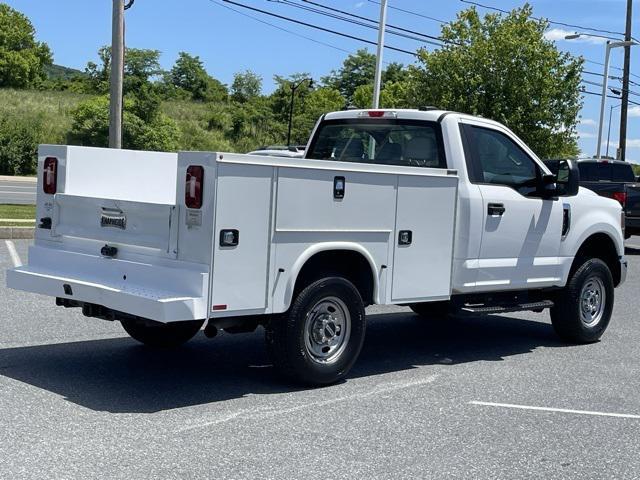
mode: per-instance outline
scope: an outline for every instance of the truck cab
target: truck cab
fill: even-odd
[[[213,337],[219,329],[236,333],[264,327],[267,350],[279,371],[296,381],[316,385],[335,382],[348,374],[362,347],[366,329],[366,305],[407,305],[420,315],[481,314],[550,309],[553,327],[565,341],[581,343],[599,340],[610,322],[615,288],[626,279],[622,226],[625,219],[619,203],[579,187],[576,162],[563,160],[554,174],[512,131],[495,121],[431,108],[427,110],[352,110],[325,114],[317,123],[302,159],[199,151],[170,154],[118,151],[65,146],[41,146],[39,159],[38,228],[28,265],[9,271],[7,282],[11,287],[55,297],[58,306],[82,308],[85,315],[120,322],[132,337],[154,348],[182,344],[205,326],[205,334]]]

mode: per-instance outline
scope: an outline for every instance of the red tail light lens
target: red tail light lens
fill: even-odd
[[[371,110],[373,111],[368,111],[368,113],[369,117],[376,118],[380,118],[384,116],[385,112],[383,111],[375,110]]]
[[[187,208],[198,209],[202,207],[203,191],[204,167],[200,166],[188,166],[186,174],[185,197],[185,203]]]
[[[616,200],[624,207],[626,204],[627,196],[626,192],[614,192],[612,196],[612,198]]]
[[[43,175],[43,190],[45,194],[55,194],[57,190],[57,181],[58,159],[54,157],[47,157],[44,162]]]

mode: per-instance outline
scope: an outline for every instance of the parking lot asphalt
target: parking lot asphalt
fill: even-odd
[[[567,346],[556,339],[547,314],[517,314],[450,320],[421,318],[402,307],[370,307],[367,335],[362,355],[346,381],[331,387],[307,390],[280,382],[266,358],[262,330],[242,335],[223,334],[211,341],[200,334],[182,348],[170,352],[149,351],[126,336],[119,324],[84,318],[77,310],[55,307],[53,299],[6,289],[4,270],[27,258],[28,241],[0,242],[0,478],[109,478],[116,479],[223,478],[324,479],[475,478],[507,479],[522,478],[640,478],[640,336],[639,327],[640,239],[634,238],[626,251],[631,265],[627,283],[617,290],[613,321],[601,342],[584,346]]]
[[[36,182],[34,181],[19,180],[17,181],[8,179],[5,177],[0,179],[0,204],[36,204]]]

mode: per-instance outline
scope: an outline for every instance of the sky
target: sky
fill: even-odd
[[[221,0],[137,0],[126,14],[126,42],[129,47],[157,49],[162,52],[161,63],[164,68],[170,69],[181,50],[200,56],[211,75],[228,84],[232,83],[234,73],[250,69],[263,77],[265,93],[273,89],[273,76],[305,72],[317,80],[339,66],[348,54],[364,47],[375,53],[375,46],[248,10]],[[35,26],[38,39],[47,42],[53,51],[55,63],[83,70],[88,61],[97,61],[97,50],[111,41],[111,0],[2,0],[29,17]],[[627,0],[530,0],[535,16],[544,17],[557,22],[623,33]],[[388,23],[438,37],[442,26],[440,22],[453,20],[458,12],[470,6],[465,0],[389,0]],[[296,7],[291,4],[305,5],[304,0],[232,0],[240,3],[324,28],[340,31],[376,43],[377,31],[322,16]],[[585,71],[602,74],[606,39],[594,37],[582,37],[576,40],[565,40],[564,35],[587,30],[552,23],[546,35],[561,49],[586,58]],[[601,95],[585,95],[579,131],[579,146],[584,156],[594,155],[596,147]],[[312,0],[317,3],[374,19],[379,15],[378,0]],[[640,106],[630,105],[627,148],[627,159],[640,163]],[[606,144],[610,107],[614,106],[609,154],[616,154],[619,120],[619,100],[607,99],[603,140]],[[632,48],[631,66],[632,84],[630,99],[640,103],[640,46]],[[414,52],[418,47],[437,48],[412,39],[387,35],[387,45]],[[612,49],[610,76],[620,77],[623,60],[623,48]],[[384,60],[411,64],[415,59],[411,54],[385,49]],[[483,5],[508,9],[521,6],[524,2],[512,0],[476,0]],[[636,3],[632,22],[634,35],[640,38],[640,4]],[[601,84],[602,76],[585,74],[583,80]],[[587,90],[600,94],[601,86],[586,84]],[[612,79],[609,86],[620,88],[620,80]],[[490,13],[489,9],[478,7],[480,13]]]

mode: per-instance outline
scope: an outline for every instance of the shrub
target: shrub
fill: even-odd
[[[138,99],[129,97],[125,99],[123,119],[123,147],[138,150],[167,151],[177,151],[179,144],[180,133],[174,121],[160,112],[153,114],[140,110],[144,105],[149,106],[148,98]],[[107,147],[109,135],[109,99],[105,95],[82,103],[72,113],[73,121],[70,134],[68,138],[69,143],[86,146]],[[147,123],[135,113],[143,114],[150,117]]]
[[[28,121],[17,117],[5,117],[0,119],[0,174],[5,175],[32,175],[36,173],[37,167],[37,151],[39,139],[42,131],[42,127],[41,123],[32,119]]]

